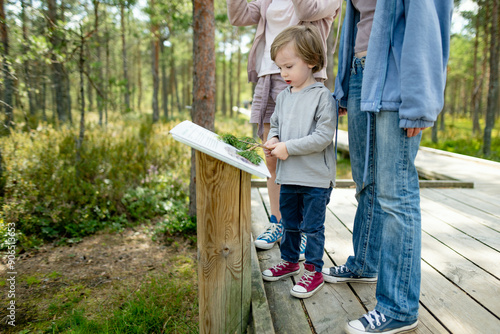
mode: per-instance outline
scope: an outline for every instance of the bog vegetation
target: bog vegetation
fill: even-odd
[[[196,111],[190,110],[193,100],[193,73],[199,64],[193,64],[193,9],[191,1],[73,0],[56,1],[0,0],[1,60],[0,109],[3,115],[0,139],[0,250],[7,248],[7,224],[14,224],[18,252],[39,247],[44,243],[73,244],[98,231],[117,231],[140,224],[150,224],[154,230],[153,237],[180,235],[195,239],[196,217],[188,215],[191,151],[168,136],[168,130],[184,119],[191,119]],[[498,72],[499,54],[498,1],[473,0],[468,2],[476,5],[465,11],[456,0],[457,15],[464,17],[463,29],[455,27],[452,38],[445,106],[434,128],[424,131],[422,145],[493,160],[500,161],[500,127],[496,121],[499,115]],[[235,28],[228,23],[225,0],[195,0],[199,2],[215,3],[216,47],[215,127],[217,133],[230,133],[238,137],[253,136],[248,120],[239,115],[235,106],[249,108],[253,87],[246,82],[247,53],[255,27]],[[50,332],[64,332],[81,325],[81,332],[104,332],[132,321],[135,311],[151,308],[137,305],[152,305],[149,321],[155,321],[165,305],[146,293],[141,293],[108,321],[92,322],[77,311],[62,310],[66,317],[59,318]],[[192,288],[152,280],[143,291],[177,291],[194,303]],[[330,58],[330,80],[325,84],[332,89],[336,55]],[[328,44],[332,48],[337,30],[333,28]],[[349,167],[345,159],[338,162],[348,171]],[[174,328],[184,320],[172,318]],[[179,332],[196,331],[193,326]]]

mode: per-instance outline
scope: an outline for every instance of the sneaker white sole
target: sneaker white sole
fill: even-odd
[[[262,272],[262,276],[263,280],[268,281],[277,281],[283,278],[285,278],[299,274],[300,270],[300,269],[297,270],[281,276],[270,276],[264,275]]]
[[[256,248],[260,249],[267,250],[271,249],[274,245],[276,243],[258,243],[257,240],[254,243]]]
[[[362,326],[359,320],[355,320],[348,323],[345,327],[345,332],[349,334],[358,334],[367,333],[364,328],[361,328]],[[390,330],[381,332],[379,333],[391,334],[395,334],[406,333],[412,331],[416,328],[418,324],[418,320],[412,324],[402,327],[395,329]],[[351,323],[355,323],[358,322],[360,326],[360,328],[359,329],[352,326]]]
[[[329,283],[375,283],[377,282],[377,278],[341,278],[329,275],[323,273],[323,280]]]
[[[317,288],[309,292],[300,292],[296,291],[292,288],[291,292],[290,290],[291,295],[297,298],[303,299],[308,298],[315,294],[317,292],[323,287],[324,283],[323,281]]]

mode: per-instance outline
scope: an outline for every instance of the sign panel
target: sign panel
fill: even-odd
[[[253,164],[245,158],[236,153],[239,151],[234,147],[221,141],[217,134],[198,125],[190,121],[187,120],[182,122],[169,131],[174,139],[202,152],[240,169],[244,171],[262,178],[271,176],[263,160],[259,165]]]

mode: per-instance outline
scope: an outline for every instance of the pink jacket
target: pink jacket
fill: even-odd
[[[256,70],[256,64],[261,61],[265,44],[266,12],[272,0],[255,0],[249,3],[245,0],[226,0],[228,9],[228,15],[230,23],[236,26],[246,26],[258,24],[252,46],[250,50],[247,69],[249,82],[257,82],[258,78],[258,74]],[[291,21],[292,25],[298,24],[311,23],[317,26],[321,34],[325,51],[327,50],[326,41],[332,24],[334,19],[337,15],[340,7],[340,0],[290,0],[294,3],[295,12]],[[315,73],[315,77],[326,79],[326,66],[320,71]]]

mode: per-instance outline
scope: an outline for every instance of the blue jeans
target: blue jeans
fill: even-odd
[[[402,321],[417,320],[418,314],[421,270],[420,266],[421,256],[421,228],[420,199],[418,175],[414,163],[422,135],[408,138],[404,129],[399,128],[399,114],[394,111],[381,111],[377,113],[368,113],[360,110],[361,86],[363,75],[363,63],[358,59],[354,59],[350,78],[348,104],[348,130],[352,173],[356,186],[356,196],[358,203],[354,224],[353,235],[354,256],[349,257],[346,263],[347,267],[357,275],[371,277],[378,275],[376,294],[377,301],[376,310],[392,318]],[[366,150],[368,144],[368,155]]]
[[[284,231],[280,246],[281,258],[286,261],[294,263],[298,263],[300,254],[301,232],[307,236],[307,242],[305,252],[306,264],[314,264],[316,272],[321,272],[324,263],[322,259],[324,250],[325,237],[324,233],[325,229],[324,225],[326,212],[326,207],[330,200],[332,188],[323,188],[292,185],[281,185],[280,196],[280,209]]]

